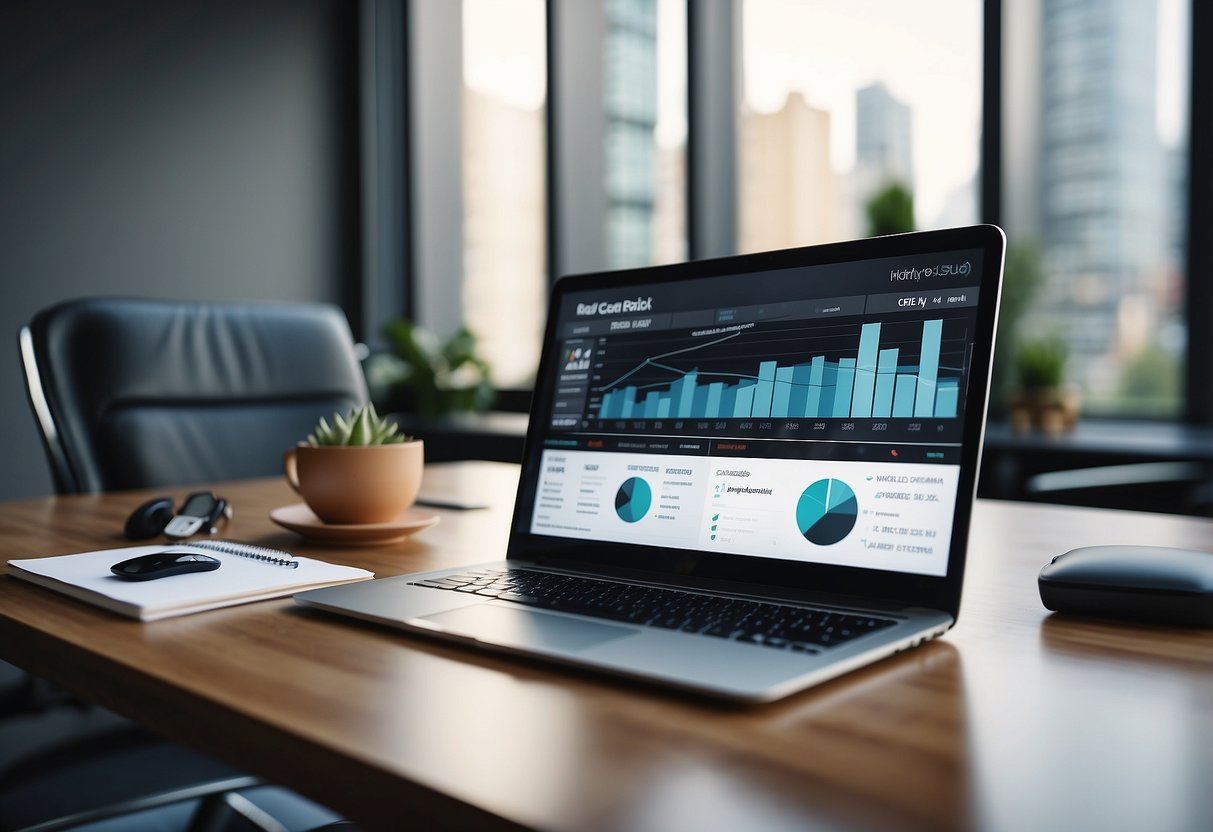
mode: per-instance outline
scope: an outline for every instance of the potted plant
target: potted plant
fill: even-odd
[[[395,411],[412,414],[422,423],[437,420],[452,414],[485,411],[492,405],[495,393],[490,378],[490,365],[477,353],[477,338],[464,326],[444,342],[426,329],[406,320],[398,319],[387,324],[383,331],[388,351],[370,356],[365,365],[367,378],[373,399]]]
[[[1003,287],[1000,302],[994,362],[990,388],[991,408],[992,414],[1009,416],[1010,401],[1019,384],[1019,372],[1016,366],[1019,347],[1025,336],[1022,325],[1045,279],[1040,245],[1033,240],[1022,240],[1009,244],[1006,252]]]
[[[338,412],[333,414],[332,427],[322,416],[313,432],[307,436],[307,445],[314,447],[341,447],[356,446],[360,447],[399,444],[415,441],[413,437],[400,432],[398,423],[381,418],[371,402],[361,408],[349,412],[347,419]]]
[[[351,525],[389,522],[412,505],[420,488],[424,462],[424,447],[422,441],[401,433],[396,423],[380,417],[371,403],[344,416],[335,412],[331,425],[323,416],[305,441],[288,450],[284,457],[284,470],[289,483],[303,498],[314,514],[326,524]]]
[[[1078,417],[1078,402],[1076,393],[1063,385],[1067,351],[1066,345],[1060,338],[1053,337],[1023,342],[1018,345],[1015,354],[1015,368],[1018,388],[1010,400],[1009,415],[1012,427],[1021,433],[1034,428],[1055,436],[1073,427]]]

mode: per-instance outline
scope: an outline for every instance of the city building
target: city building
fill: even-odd
[[[604,47],[606,198],[606,247],[608,268],[621,268],[649,264],[652,260],[656,188],[655,130],[657,122],[657,0],[611,0],[604,5],[606,28]]]
[[[1040,10],[1039,50],[1037,206],[1036,221],[1016,232],[1040,240],[1047,278],[1033,317],[1037,335],[1062,334],[1069,346],[1071,378],[1080,383],[1093,405],[1117,398],[1126,364],[1149,345],[1175,311],[1178,251],[1175,229],[1167,154],[1157,131],[1157,3],[1151,0],[1044,0]]]
[[[837,180],[830,161],[830,113],[810,106],[802,93],[794,92],[788,95],[781,110],[768,114],[748,113],[742,117],[740,131],[739,190],[741,210],[740,225],[740,250],[755,251],[836,240],[845,233]]]
[[[464,278],[462,292],[464,323],[480,338],[483,354],[490,357],[495,379],[499,384],[527,384],[534,373],[543,326],[545,295],[543,283],[533,278],[545,269],[544,110],[527,109],[464,86]],[[510,309],[510,326],[500,326],[502,309]]]
[[[914,175],[912,153],[912,112],[910,107],[893,96],[882,82],[876,82],[857,90],[856,95],[856,162],[850,177],[852,223],[856,235],[869,234],[866,207],[871,197],[890,184],[901,184],[913,195],[914,189]]]

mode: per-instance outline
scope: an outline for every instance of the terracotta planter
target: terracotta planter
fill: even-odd
[[[289,483],[303,498],[311,510],[325,523],[351,525],[389,522],[415,502],[421,484],[424,461],[423,441],[415,440],[404,443],[364,447],[354,446],[312,446],[302,442],[284,454],[284,470]]]
[[[1020,390],[1012,397],[1009,407],[1009,419],[1013,430],[1022,433],[1036,430],[1049,435],[1060,435],[1072,429],[1078,420],[1080,410],[1078,392],[1065,386]]]

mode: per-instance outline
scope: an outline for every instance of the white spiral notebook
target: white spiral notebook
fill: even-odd
[[[8,574],[144,622],[223,607],[290,595],[298,591],[374,578],[372,571],[297,556],[278,550],[227,541],[203,540],[184,544],[139,546],[39,558],[10,560]],[[143,581],[128,581],[113,574],[110,567],[124,560],[171,549],[193,551],[220,559],[222,565],[214,571],[184,574]]]

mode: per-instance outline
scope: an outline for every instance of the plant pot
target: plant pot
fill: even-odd
[[[1015,432],[1024,433],[1036,430],[1048,435],[1060,435],[1072,429],[1078,420],[1080,409],[1078,392],[1071,387],[1053,387],[1026,389],[1018,391],[1012,396],[1008,410],[1010,424]]]
[[[284,470],[289,483],[303,498],[311,510],[325,523],[351,525],[389,522],[414,503],[421,485],[424,460],[424,447],[421,439],[408,442],[374,446],[312,446],[302,442],[284,455]]]

